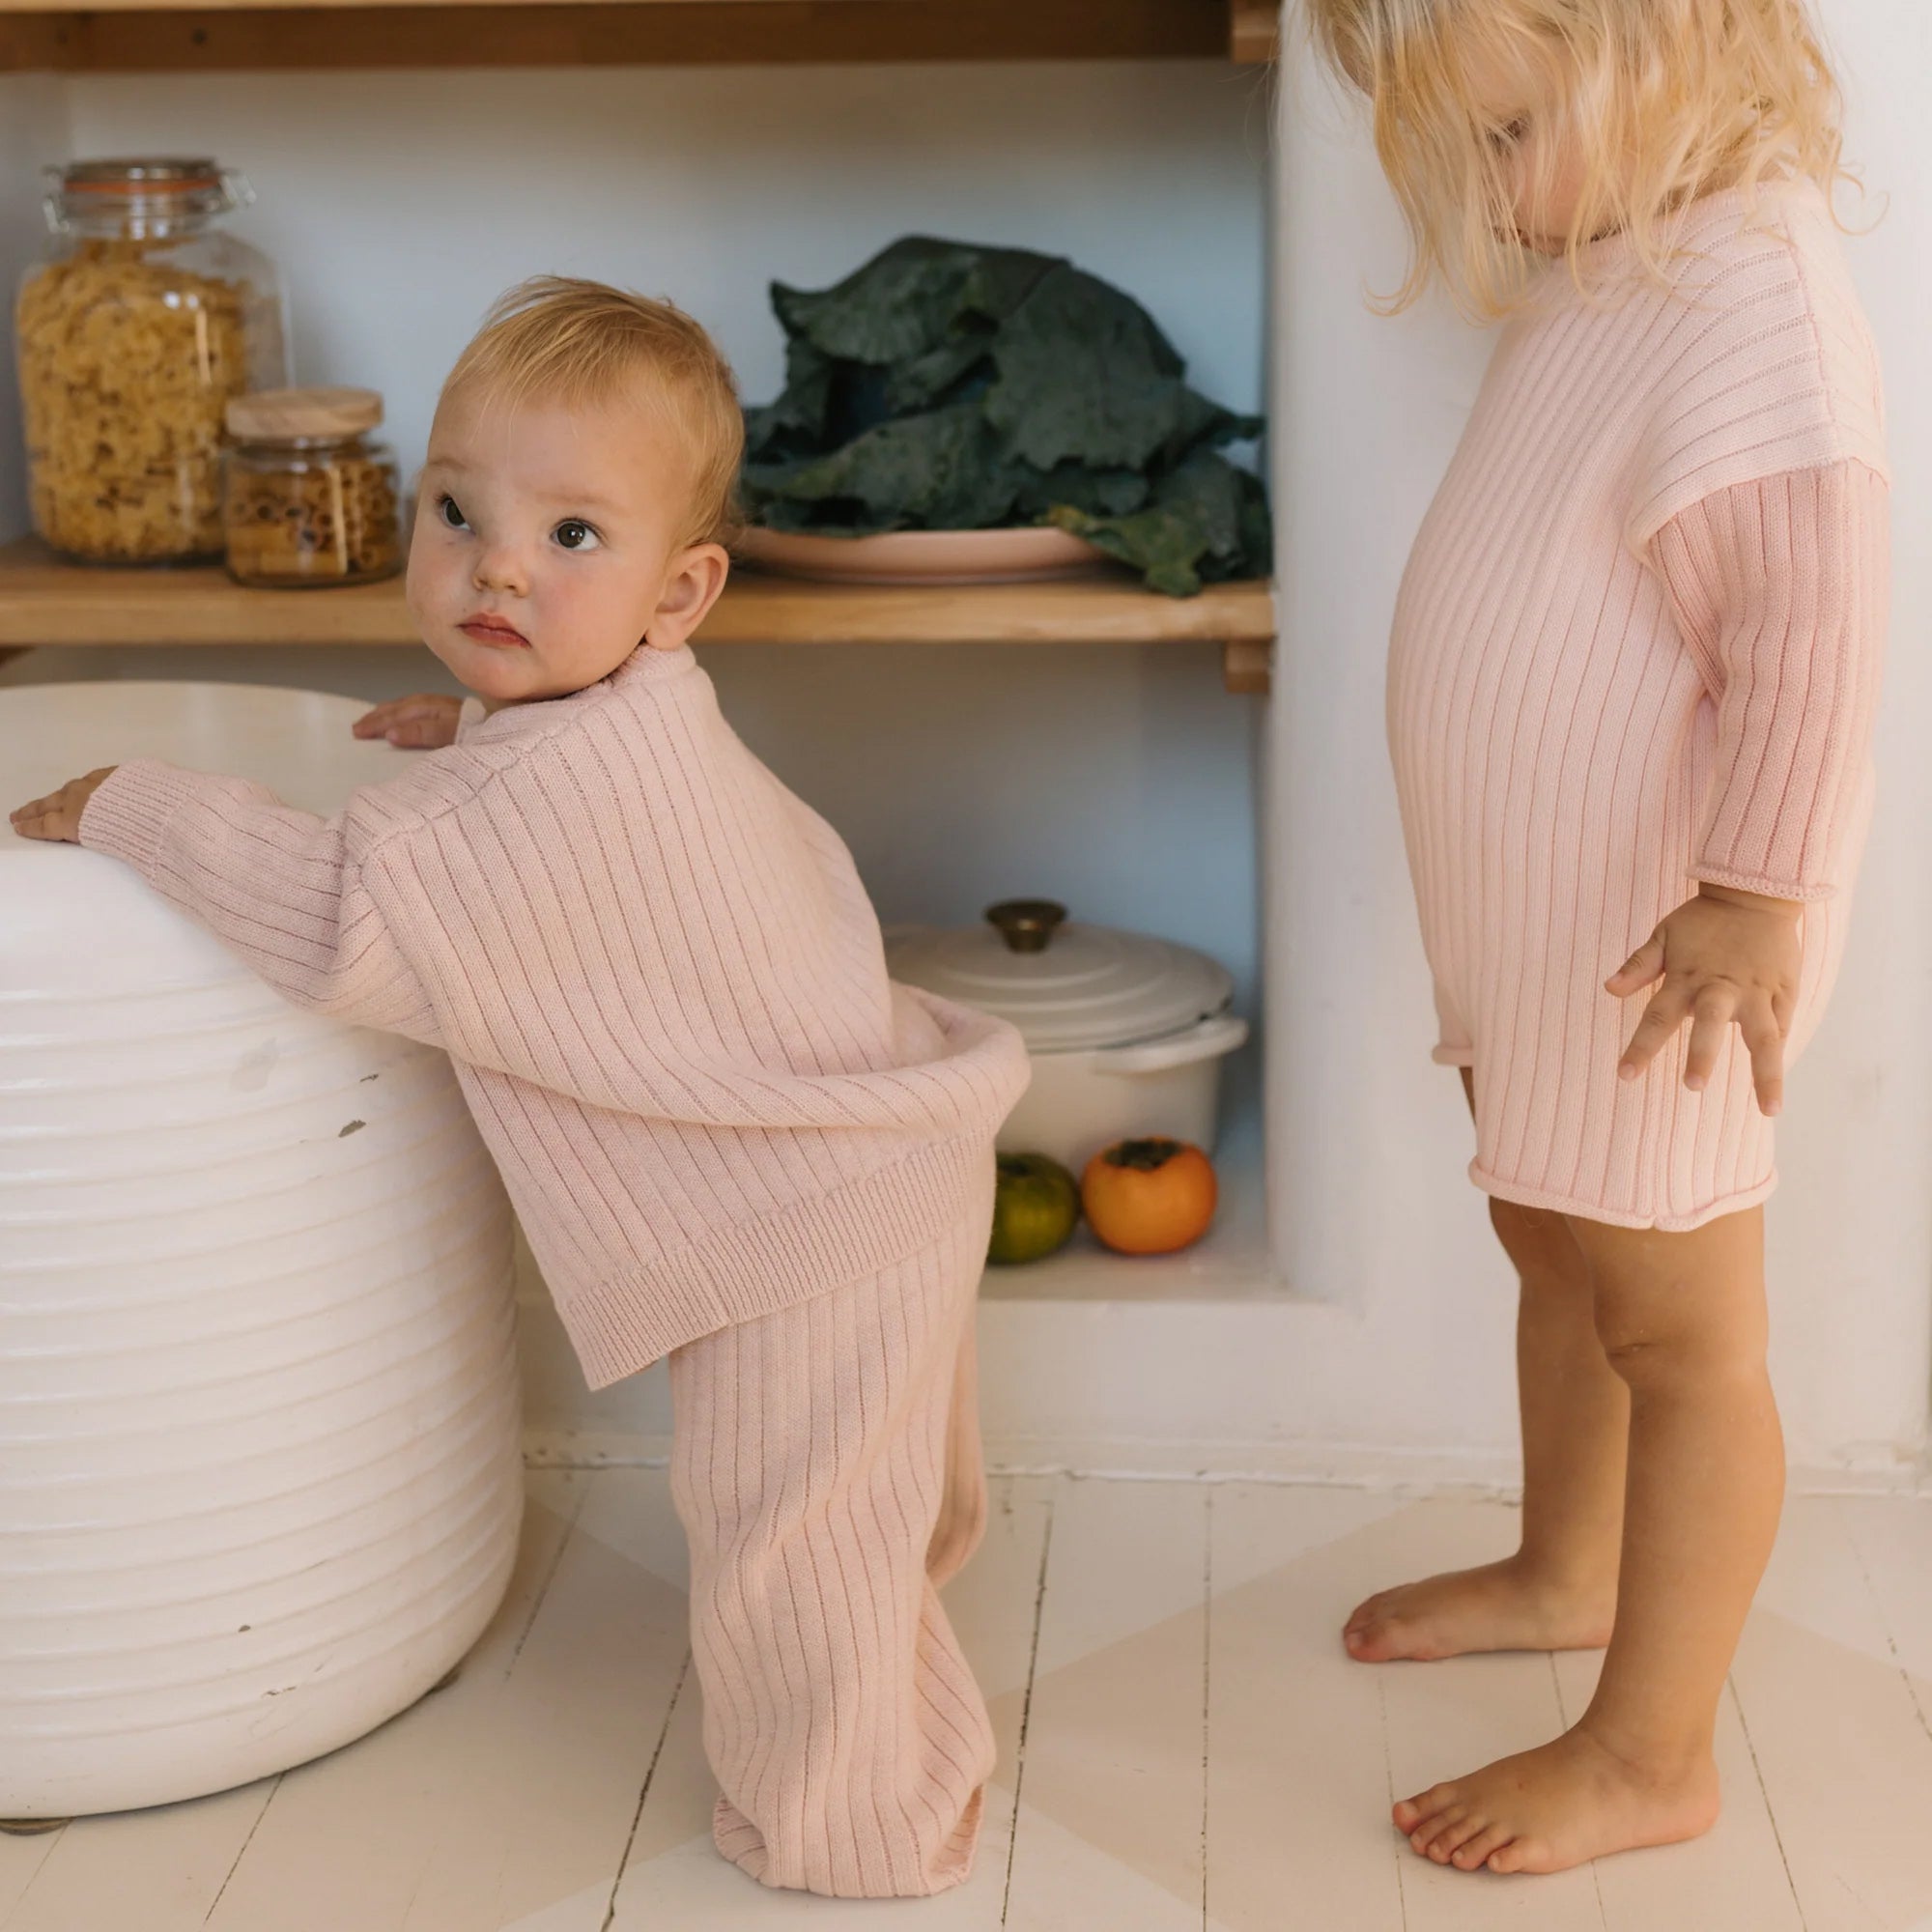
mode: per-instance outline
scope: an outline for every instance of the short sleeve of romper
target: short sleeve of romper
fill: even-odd
[[[1594,301],[1562,287],[1505,330],[1468,427],[1415,545],[1399,601],[1389,669],[1389,725],[1404,828],[1442,1029],[1436,1059],[1473,1071],[1479,1145],[1471,1179],[1494,1196],[1618,1225],[1681,1232],[1764,1199],[1776,1183],[1772,1127],[1756,1108],[1747,1056],[1734,1032],[1704,1093],[1683,1088],[1684,1033],[1636,1082],[1619,1082],[1615,1066],[1643,1002],[1611,1000],[1602,982],[1702,880],[1804,901],[1804,976],[1789,1049],[1802,1050],[1828,999],[1871,803],[1870,739],[1888,611],[1888,488],[1878,363],[1828,210],[1814,190],[1786,185],[1757,203],[1720,194],[1690,212],[1667,288],[1641,279]]]

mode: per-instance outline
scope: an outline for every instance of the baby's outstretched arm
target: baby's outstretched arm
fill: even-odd
[[[345,811],[327,820],[286,807],[263,786],[244,781],[192,773],[146,760],[93,773],[13,813],[13,824],[26,837],[79,842],[128,861],[168,900],[221,941],[269,984],[298,1006],[435,1044],[444,1044],[433,1003],[379,907],[365,875],[389,816],[383,787],[359,793]]]

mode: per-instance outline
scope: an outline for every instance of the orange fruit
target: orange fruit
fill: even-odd
[[[1121,1253],[1141,1255],[1173,1253],[1193,1244],[1210,1227],[1215,1211],[1219,1188],[1212,1163],[1199,1148],[1169,1139],[1144,1139],[1120,1142],[1092,1157],[1081,1179],[1082,1203],[1090,1225],[1102,1243]]]

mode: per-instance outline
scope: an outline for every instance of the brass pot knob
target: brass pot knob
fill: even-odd
[[[1055,902],[1041,899],[1016,899],[998,903],[986,909],[984,917],[998,928],[1009,950],[1017,953],[1038,953],[1048,949],[1055,931],[1067,918],[1066,908]]]

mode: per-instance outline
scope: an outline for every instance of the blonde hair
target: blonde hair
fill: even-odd
[[[1401,310],[1439,277],[1467,314],[1492,320],[1521,304],[1535,258],[1517,234],[1513,134],[1481,100],[1483,77],[1521,79],[1539,99],[1560,104],[1562,146],[1581,163],[1582,190],[1563,247],[1573,277],[1584,281],[1580,252],[1594,237],[1624,234],[1644,269],[1661,276],[1672,252],[1673,216],[1703,193],[1738,187],[1753,198],[1768,178],[1809,176],[1830,195],[1841,175],[1840,95],[1805,0],[1305,0],[1313,40],[1328,66],[1372,100],[1376,147],[1411,233],[1409,273],[1383,308]],[[1541,149],[1548,172],[1553,141]]]
[[[738,530],[736,486],[744,446],[743,415],[731,369],[704,328],[673,305],[593,281],[542,275],[526,281],[499,298],[451,372],[441,393],[473,387],[513,403],[542,398],[570,406],[594,405],[639,391],[660,408],[687,454],[691,503],[676,544],[729,543]]]

